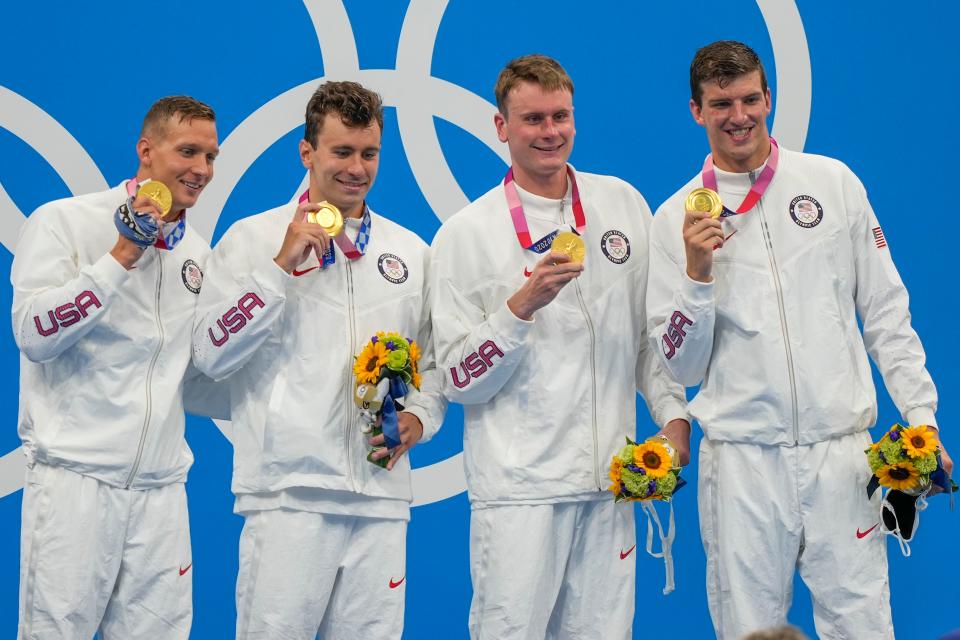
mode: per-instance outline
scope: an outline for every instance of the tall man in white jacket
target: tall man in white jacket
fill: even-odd
[[[147,113],[136,149],[140,164],[135,176],[111,190],[50,202],[33,213],[23,227],[12,268],[14,335],[22,354],[19,430],[27,460],[21,539],[19,638],[90,639],[97,631],[104,640],[136,638],[188,638],[192,616],[192,560],[184,483],[193,458],[184,438],[184,377],[191,358],[190,333],[208,245],[186,223],[186,212],[212,178],[218,147],[214,113],[208,106],[184,95],[160,99]],[[148,180],[163,182],[171,190],[172,206],[164,218],[161,203],[137,194],[137,185]]]
[[[500,74],[495,90],[499,111],[494,120],[500,140],[508,144],[512,166],[503,182],[445,222],[433,242],[431,287],[436,349],[448,399],[465,404],[464,455],[471,508],[471,572],[474,591],[469,620],[472,638],[630,638],[634,606],[635,557],[634,509],[615,504],[606,489],[609,460],[636,431],[636,392],[639,387],[654,419],[674,442],[690,442],[682,389],[661,371],[655,354],[649,352],[645,330],[646,246],[651,214],[640,193],[619,179],[574,171],[567,163],[574,142],[573,83],[562,67],[548,56],[530,55],[511,61]],[[579,232],[587,248],[582,265],[549,248],[558,230]]]
[[[378,173],[383,117],[380,96],[354,82],[328,82],[320,86],[307,105],[305,134],[299,153],[310,184],[297,205],[289,203],[235,223],[217,245],[211,257],[195,327],[194,360],[200,369],[218,380],[229,376],[233,409],[235,510],[244,516],[237,587],[237,638],[314,638],[319,630],[323,638],[400,638],[403,626],[405,582],[405,544],[411,489],[407,449],[430,438],[441,425],[445,406],[433,361],[426,293],[429,248],[416,234],[371,211],[364,200]],[[355,355],[377,331],[394,331],[416,340],[423,350],[421,391],[412,390],[399,417],[400,445],[391,451],[387,470],[366,461],[367,440],[361,433],[361,417],[353,401]],[[346,227],[333,241],[320,226],[305,219],[324,200],[342,210]]]
[[[935,426],[936,390],[924,366],[924,350],[910,324],[907,294],[892,261],[881,227],[856,176],[840,161],[779,148],[766,129],[772,98],[757,53],[741,43],[723,40],[698,50],[690,69],[692,116],[706,131],[711,151],[702,171],[661,206],[653,220],[647,304],[651,344],[676,379],[689,386],[703,383],[689,409],[704,430],[699,459],[699,511],[708,564],[708,602],[718,637],[731,640],[753,630],[784,623],[790,605],[793,574],[797,568],[813,595],[816,630],[820,638],[892,638],[885,543],[874,526],[880,517],[879,495],[868,501],[865,488],[871,474],[864,455],[878,413],[868,357],[873,357],[905,422]],[[727,209],[719,220],[684,208],[686,194],[703,185],[718,191]],[[949,474],[953,464],[944,452],[944,464]]]

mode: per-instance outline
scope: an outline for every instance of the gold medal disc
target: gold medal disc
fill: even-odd
[[[723,211],[723,207],[721,199],[717,192],[708,188],[697,188],[690,192],[686,198],[685,202],[685,206],[688,211],[694,211],[698,212],[709,213],[711,218],[715,219],[720,217]]]
[[[169,188],[162,182],[152,180],[142,185],[138,188],[137,197],[147,197],[158,205],[161,210],[161,216],[164,217],[169,213],[172,207],[172,194]]]
[[[580,236],[570,231],[566,231],[558,234],[553,241],[551,247],[551,251],[563,253],[569,256],[572,262],[577,263],[582,263],[585,256],[585,244]]]
[[[307,217],[307,221],[311,223],[318,224],[332,237],[338,235],[343,228],[344,224],[342,215],[338,208],[334,205],[325,201],[318,204],[321,208],[317,211],[308,212]]]

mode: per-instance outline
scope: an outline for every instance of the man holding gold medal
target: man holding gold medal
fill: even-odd
[[[615,504],[607,489],[608,460],[636,430],[636,391],[640,388],[655,421],[674,442],[689,443],[683,390],[664,373],[647,345],[644,308],[650,211],[639,193],[620,179],[575,171],[567,162],[574,143],[573,83],[560,65],[547,56],[529,55],[510,62],[500,74],[495,90],[499,111],[494,120],[500,140],[508,144],[512,165],[502,183],[442,224],[433,244],[431,288],[435,341],[448,399],[465,405],[464,456],[471,511],[471,573],[474,591],[469,624],[471,638],[630,638],[634,608],[635,556],[634,509]]]
[[[198,379],[183,381],[191,359],[190,333],[208,245],[186,225],[186,213],[212,178],[218,146],[214,112],[206,105],[183,95],[156,101],[146,116],[136,149],[140,164],[135,176],[112,190],[54,201],[37,209],[23,226],[12,268],[14,335],[22,354],[19,430],[27,460],[22,523],[19,638],[91,638],[96,632],[103,640],[137,638],[182,639],[188,638],[192,619],[192,558],[184,481],[193,458],[184,438],[184,405],[191,409],[191,395],[208,387]],[[227,417],[225,413],[204,409],[203,414]]]
[[[846,166],[833,159],[782,149],[767,131],[771,97],[761,61],[753,50],[739,42],[721,41],[698,50],[690,69],[692,116],[706,131],[711,151],[700,173],[658,209],[652,228],[648,314],[651,343],[675,378],[689,387],[703,383],[689,410],[704,430],[699,459],[699,510],[707,563],[708,601],[717,636],[726,640],[787,621],[794,572],[798,570],[813,595],[816,630],[820,638],[893,638],[884,537],[875,525],[880,518],[880,496],[868,499],[866,489],[871,472],[864,455],[878,414],[868,355],[874,360],[907,424],[935,426],[936,390],[924,366],[924,350],[911,326],[906,292],[862,184]],[[953,463],[943,450],[944,468],[949,475]]]
[[[239,221],[228,230],[211,255],[194,331],[196,366],[215,379],[228,378],[232,399],[235,511],[244,516],[237,584],[237,638],[332,638],[399,638],[403,630],[406,532],[412,498],[408,449],[432,436],[441,426],[445,406],[432,357],[431,331],[425,291],[429,248],[416,234],[371,211],[365,200],[378,172],[383,118],[381,98],[355,82],[325,82],[307,104],[305,134],[299,157],[309,173],[309,186],[298,201]],[[381,331],[397,333],[422,347],[420,392],[411,387],[397,416],[397,444],[373,452],[374,462],[389,457],[384,469],[366,459],[368,445],[383,447],[386,435],[366,438],[361,408],[355,405],[355,358],[364,344]]]

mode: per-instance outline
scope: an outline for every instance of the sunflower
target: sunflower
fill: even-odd
[[[421,356],[421,353],[419,347],[415,341],[409,341],[409,358],[413,365],[413,370],[418,372],[418,362]]]
[[[902,431],[901,435],[906,454],[911,458],[920,458],[936,452],[937,446],[937,439],[932,429],[924,425],[907,428]]]
[[[419,390],[421,387],[422,382],[422,378],[420,374],[415,370],[414,370],[411,377],[412,379],[411,381],[414,387]]]
[[[613,456],[611,463],[609,472],[609,476],[612,481],[619,486],[622,474],[622,463],[617,456]]]
[[[892,489],[903,490],[909,490],[917,487],[920,483],[920,475],[916,468],[909,462],[903,462],[901,463],[884,466],[876,471],[876,475],[881,485],[885,486]]]
[[[356,359],[353,370],[358,382],[363,383],[376,384],[380,378],[380,369],[387,363],[388,352],[385,346],[379,341],[368,343]]]
[[[669,471],[671,467],[671,462],[670,455],[666,448],[659,442],[648,442],[638,445],[634,449],[634,459],[636,463],[644,469],[647,475],[654,479],[664,477]]]

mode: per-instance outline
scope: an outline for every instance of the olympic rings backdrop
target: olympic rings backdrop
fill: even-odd
[[[520,54],[540,51],[560,59],[574,79],[577,137],[572,162],[582,170],[616,175],[637,186],[654,209],[697,171],[708,150],[704,134],[688,115],[688,64],[697,47],[717,39],[740,39],[752,45],[765,61],[774,96],[773,132],[785,147],[838,157],[852,167],[866,185],[912,299],[913,323],[924,342],[941,400],[938,415],[947,446],[959,460],[955,323],[953,201],[957,183],[951,154],[959,143],[954,122],[957,3],[932,0],[904,3],[751,0],[660,2],[541,0],[494,3],[471,0],[315,0],[275,2],[5,2],[0,10],[0,270],[8,278],[20,226],[32,210],[48,200],[105,188],[131,176],[137,165],[134,147],[143,115],[157,97],[185,92],[215,107],[222,151],[213,181],[190,216],[195,229],[214,243],[233,221],[291,199],[306,179],[296,151],[308,95],[324,79],[355,79],[380,92],[387,107],[380,174],[369,199],[373,207],[431,240],[442,221],[503,178],[507,153],[493,132],[493,83],[504,62]],[[471,591],[468,564],[468,509],[461,465],[462,413],[454,404],[438,437],[412,452],[416,501],[408,536],[407,638],[464,638]],[[232,513],[230,425],[190,417],[186,435],[197,459],[188,479],[194,562],[194,638],[233,638],[237,542],[243,519]],[[960,563],[955,546],[960,516],[939,496],[924,513],[910,559],[890,545],[891,589],[897,638],[925,640],[960,626]],[[705,561],[698,533],[695,481],[675,498],[679,530],[674,549],[678,588],[664,598],[662,563],[639,552],[635,637],[712,638],[705,596]],[[23,463],[16,434],[19,355],[9,328],[0,338],[0,637],[15,637]],[[808,593],[798,580],[790,620],[813,635],[812,610]],[[878,377],[881,429],[900,419]],[[11,288],[0,285],[0,309],[10,309]],[[638,432],[651,434],[654,428],[642,410]],[[696,479],[696,456],[684,475]]]

